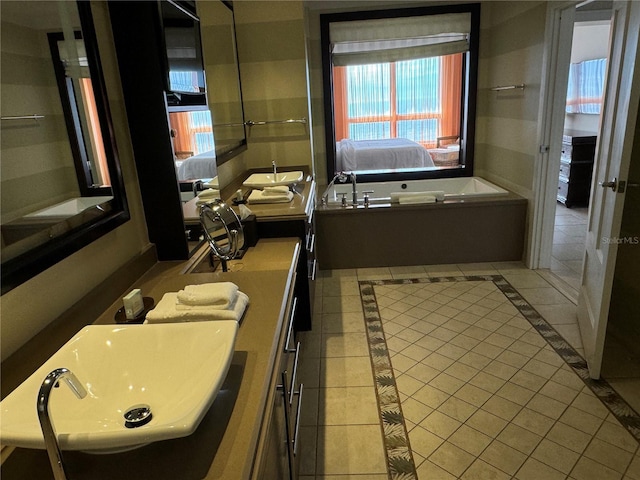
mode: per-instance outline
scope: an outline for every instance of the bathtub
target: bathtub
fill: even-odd
[[[368,194],[371,202],[375,204],[380,203],[390,203],[392,193],[403,193],[437,191],[443,191],[445,200],[457,200],[492,195],[509,195],[508,191],[480,177],[463,177],[457,178],[386,182],[380,182],[357,184],[359,203],[362,203],[363,191],[373,192]],[[342,195],[346,194],[347,201],[351,204],[352,184],[347,184],[334,185],[328,192],[328,204],[341,204]]]
[[[521,261],[524,249],[527,203],[526,199],[478,177],[408,181],[402,182],[361,183],[357,185],[359,203],[356,207],[351,205],[352,184],[335,185],[328,193],[327,205],[318,204],[315,211],[317,259],[320,269],[330,269],[511,261]],[[445,191],[443,202],[405,205],[391,202],[391,194],[398,192],[420,192],[425,191]],[[370,208],[365,207],[362,200],[364,191],[370,191]],[[346,193],[347,207],[341,205],[342,193]]]
[[[25,218],[37,218],[60,217],[70,217],[78,214],[89,208],[93,207],[113,199],[113,196],[97,196],[95,197],[85,197],[73,198],[49,207],[37,211],[26,215]]]

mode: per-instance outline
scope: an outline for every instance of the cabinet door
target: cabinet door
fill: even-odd
[[[265,448],[259,471],[258,479],[271,480],[292,480],[291,467],[290,437],[288,425],[289,421],[288,396],[287,374],[284,370],[281,375],[281,383],[273,396],[273,407],[268,430]]]

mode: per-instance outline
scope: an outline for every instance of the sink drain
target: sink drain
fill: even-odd
[[[136,405],[128,409],[124,415],[125,421],[125,427],[130,428],[136,428],[144,425],[148,423],[152,418],[152,414],[150,406],[143,404],[139,404],[141,405]]]

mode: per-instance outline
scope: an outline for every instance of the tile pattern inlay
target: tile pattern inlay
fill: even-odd
[[[488,476],[532,472],[551,467],[554,472],[567,474],[573,469],[578,470],[594,460],[607,464],[596,456],[602,451],[595,439],[589,444],[588,430],[600,428],[599,435],[607,435],[593,416],[595,427],[590,426],[591,414],[577,413],[576,408],[599,413],[597,405],[591,405],[593,397],[580,390],[586,385],[633,437],[640,442],[640,417],[606,381],[590,379],[585,361],[529,303],[499,274],[389,280],[363,280],[359,285],[390,479],[434,478],[451,474],[483,478]],[[411,449],[410,438],[418,438],[420,446]],[[629,450],[637,451],[637,445],[630,445]],[[615,470],[619,465],[605,465]]]

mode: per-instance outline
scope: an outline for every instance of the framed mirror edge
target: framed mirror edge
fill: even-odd
[[[324,128],[327,182],[336,175],[336,162],[335,124],[331,51],[329,36],[329,23],[411,16],[457,13],[470,13],[470,23],[469,48],[468,53],[466,85],[463,85],[463,100],[460,130],[462,138],[466,139],[462,153],[464,168],[425,169],[421,171],[385,172],[372,174],[358,173],[358,180],[362,182],[448,178],[473,176],[474,170],[475,138],[475,125],[477,102],[477,89],[479,56],[480,14],[481,4],[477,2],[456,4],[424,6],[390,9],[327,13],[320,14],[321,53],[322,71]]]
[[[0,296],[5,294],[90,244],[128,221],[130,216],[114,132],[105,81],[102,72],[96,32],[93,21],[90,2],[76,1],[78,13],[96,100],[96,107],[100,121],[100,127],[105,146],[105,151],[110,179],[113,199],[109,201],[111,208],[110,212],[70,230],[58,237],[14,257],[2,264]]]

